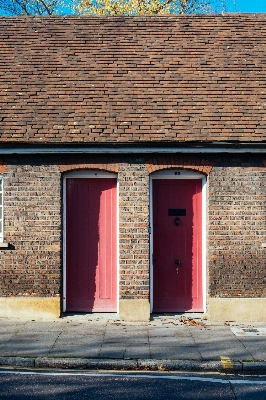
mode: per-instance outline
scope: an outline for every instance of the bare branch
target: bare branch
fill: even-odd
[[[59,8],[60,2],[62,0],[0,0],[0,9],[4,15],[9,16],[38,15],[36,16],[47,15],[51,15],[56,14]]]

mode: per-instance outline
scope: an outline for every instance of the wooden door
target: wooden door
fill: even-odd
[[[153,312],[167,312],[203,311],[202,282],[202,183],[200,179],[175,180],[169,179],[153,179],[153,283]]]
[[[117,308],[117,280],[116,269],[117,264],[116,245],[116,228],[117,224],[116,207],[116,178],[66,178],[66,307],[66,311],[95,312],[115,312]]]

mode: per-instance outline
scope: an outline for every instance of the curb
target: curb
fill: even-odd
[[[32,358],[14,357],[0,357],[0,366],[9,366],[28,367],[35,367],[35,360]]]
[[[120,359],[122,360],[114,359],[97,359],[65,358],[50,358],[43,357],[35,359],[35,368],[52,368],[73,369],[77,368],[84,369],[91,369],[128,370],[134,370],[138,369],[138,364],[137,360],[128,360]]]
[[[238,372],[244,371],[248,372],[257,371],[266,372],[266,361],[258,362],[251,362],[231,361],[230,365],[227,365],[219,361],[205,361],[171,360],[134,359],[93,359],[71,358],[56,358],[42,357],[34,358],[12,357],[0,357],[0,366],[6,366],[30,368],[78,369],[99,370],[119,370],[123,371],[128,370],[134,371],[138,370],[167,371],[179,371],[194,372],[198,371],[215,372],[227,372],[225,371]]]

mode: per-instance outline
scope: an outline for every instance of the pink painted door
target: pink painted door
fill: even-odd
[[[203,311],[202,284],[202,183],[200,179],[181,180],[161,179],[153,180],[153,225],[154,223],[153,236],[153,312],[167,312]]]
[[[115,312],[117,308],[117,302],[116,249],[116,228],[117,224],[116,209],[116,178],[67,178],[66,183],[66,310],[79,312]]]

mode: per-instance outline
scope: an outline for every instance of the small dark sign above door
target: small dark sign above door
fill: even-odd
[[[186,209],[168,209],[168,216],[186,216]]]

